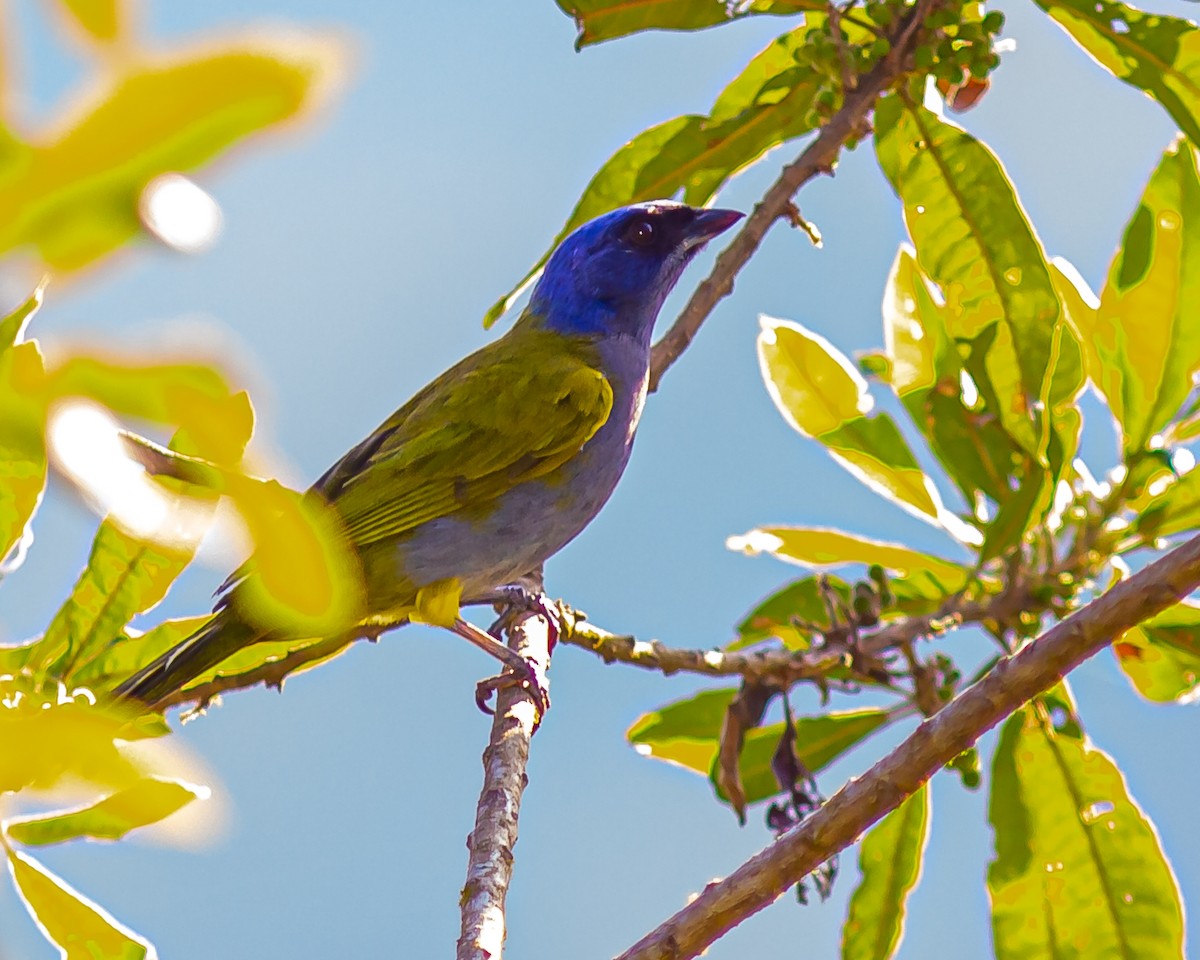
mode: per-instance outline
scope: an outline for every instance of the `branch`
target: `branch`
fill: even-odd
[[[455,960],[500,960],[506,935],[505,901],[512,874],[520,805],[527,778],[526,771],[531,739],[537,723],[536,709],[530,695],[514,684],[498,689],[496,711],[489,743],[483,755],[484,780],[477,808],[475,826],[467,842],[469,857],[466,882],[461,895],[462,925]],[[551,639],[557,628],[544,614],[529,613],[508,628],[509,647],[538,666],[542,689],[549,689],[544,672],[549,667]]]
[[[735,277],[754,254],[776,220],[787,217],[795,193],[807,182],[822,173],[832,173],[834,164],[843,147],[853,138],[862,134],[878,99],[906,75],[925,18],[939,4],[939,0],[918,0],[909,16],[899,22],[889,54],[858,80],[857,89],[845,91],[843,105],[820,130],[816,137],[792,164],[786,167],[752,212],[735,238],[719,256],[710,274],[697,288],[675,322],[652,348],[649,390],[654,393],[666,371],[690,345],[700,327],[720,301],[732,292]]]
[[[864,776],[850,781],[818,811],[721,881],[711,883],[694,900],[620,956],[617,960],[686,960],[696,956],[726,932],[766,906],[832,856],[848,847],[868,828],[899,805],[933,775],[1009,715],[1136,624],[1174,604],[1200,586],[1200,539],[1198,535],[1070,616],[1014,655],[1001,660],[986,676],[921,725],[892,753],[878,762]]]

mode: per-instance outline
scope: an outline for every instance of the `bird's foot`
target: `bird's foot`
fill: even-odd
[[[552,652],[559,638],[561,614],[557,603],[549,598],[544,592],[531,590],[521,583],[501,585],[494,591],[489,599],[500,614],[487,632],[500,641],[504,632],[524,615],[531,614],[543,617],[549,626],[548,651]]]
[[[536,730],[550,707],[549,694],[539,675],[538,669],[533,663],[526,661],[525,676],[506,670],[498,675],[480,680],[476,687],[476,703],[480,710],[490,715],[495,715],[489,700],[502,689],[517,686],[527,692],[533,700],[537,711],[532,729]]]

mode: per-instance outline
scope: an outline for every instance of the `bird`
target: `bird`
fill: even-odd
[[[658,200],[624,206],[576,227],[552,252],[526,306],[509,330],[435,378],[320,476],[306,494],[331,506],[363,577],[362,598],[346,617],[345,630],[382,630],[416,621],[450,629],[504,662],[525,686],[536,686],[536,675],[518,654],[461,616],[460,606],[492,598],[563,548],[593,520],[610,496],[627,464],[647,393],[653,326],[666,298],[700,248],[741,219],[741,212]],[[252,609],[250,582],[255,576],[253,556],[219,589],[213,617],[196,632],[121,683],[112,693],[116,701],[149,709],[246,646],[289,637],[284,628],[265,625]],[[548,705],[542,690],[532,689],[542,713]]]

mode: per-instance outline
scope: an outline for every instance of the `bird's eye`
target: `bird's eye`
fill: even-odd
[[[634,221],[627,229],[625,239],[633,246],[642,248],[649,247],[655,240],[655,226],[649,219],[640,219]]]

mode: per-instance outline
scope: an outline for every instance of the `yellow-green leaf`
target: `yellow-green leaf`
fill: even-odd
[[[698,3],[693,0],[557,0],[559,7],[574,20],[578,30],[575,49],[645,30],[696,30],[730,22],[752,15],[787,15],[825,7],[814,0],[751,0],[734,4],[719,2]]]
[[[128,19],[127,3],[122,0],[59,0],[64,9],[92,40],[107,43],[118,39]]]
[[[1069,701],[1042,699],[1016,712],[1003,726],[994,758],[989,816],[994,831],[996,855],[989,866],[987,884],[992,907],[993,942],[998,960],[1060,956],[1176,960],[1183,955],[1183,914],[1177,885],[1153,827],[1129,794],[1123,777],[1111,759],[1082,736]]]
[[[1169,147],[1149,181],[1112,264],[1097,312],[1083,315],[1092,326],[1083,332],[1097,358],[1094,378],[1122,430],[1125,455],[1141,449],[1172,420],[1190,391],[1192,377],[1200,368],[1200,180],[1194,150],[1183,141]]]
[[[43,435],[43,410],[35,395],[31,396],[30,385],[39,382],[44,369],[43,360],[36,342],[22,342],[0,349],[0,569],[11,569],[21,563],[21,544],[27,543],[28,525],[39,503],[46,480],[48,463]]]
[[[73,672],[73,681],[97,694],[107,692],[126,678],[181,642],[205,624],[211,617],[211,614],[164,621],[141,634],[127,627],[121,635],[81,662]],[[0,669],[4,665],[0,659]]]
[[[880,821],[862,840],[858,864],[863,879],[852,894],[842,935],[841,960],[887,960],[894,956],[903,934],[907,899],[918,882],[927,839],[930,813],[930,792],[927,784]]]
[[[969,405],[964,395],[964,372],[958,350],[948,331],[943,306],[935,300],[929,281],[922,273],[911,249],[902,245],[893,264],[883,302],[885,348],[892,369],[891,384],[912,419],[968,503],[974,503],[979,490],[1000,504],[1010,496],[1025,458],[1020,447],[1004,429],[996,413],[986,409],[976,396]]]
[[[98,89],[81,112],[31,147],[23,163],[0,168],[0,252],[30,245],[48,265],[63,270],[77,269],[112,251],[139,232],[138,201],[143,187],[161,174],[196,169],[244,138],[294,118],[323,98],[339,72],[340,49],[329,39],[297,34],[273,39],[261,33],[250,38],[133,62],[114,73],[107,89]]]
[[[8,854],[9,869],[24,904],[46,937],[59,947],[63,960],[140,960],[156,956],[152,946],[25,853],[9,849]]]
[[[1158,101],[1193,142],[1200,142],[1200,33],[1192,21],[1155,12],[1147,13],[1114,0],[1035,0],[1093,59],[1115,76]]]
[[[955,592],[967,584],[968,570],[959,564],[897,544],[880,541],[827,528],[776,526],[753,529],[746,534],[729,538],[727,545],[730,549],[743,551],[750,555],[769,553],[781,560],[806,567],[819,569],[853,563],[879,565],[902,574],[926,573],[948,592]]]
[[[867,486],[918,516],[939,524],[945,511],[933,482],[926,477],[893,420],[886,414],[866,415],[874,404],[865,382],[848,359],[822,337],[793,322],[763,317],[758,343],[760,366],[769,394],[782,415],[801,434],[819,439],[832,455]]]
[[[1113,651],[1122,670],[1139,693],[1153,702],[1190,702],[1195,699],[1200,683],[1200,606],[1183,601],[1126,632],[1113,643]]]
[[[736,691],[732,689],[709,690],[642,715],[627,731],[626,736],[639,754],[672,763],[709,777],[718,754],[720,734],[726,710]],[[796,747],[801,760],[810,771],[816,772],[894,718],[888,710],[868,708],[796,719]],[[780,788],[771,769],[771,760],[785,727],[782,722],[748,730],[739,760],[739,766],[747,804],[763,800],[780,793]],[[725,799],[713,781],[718,798]]]
[[[1049,426],[1048,410],[1039,410],[1051,370],[1052,338],[1062,311],[1042,248],[999,161],[982,142],[928,110],[894,94],[882,99],[875,113],[875,138],[879,162],[904,205],[904,217],[922,269],[939,286],[944,294],[946,323],[952,338],[973,341],[980,354],[973,378],[990,382],[995,391],[996,412],[1007,430],[1030,454],[1037,455]]]
[[[597,216],[629,203],[673,197],[682,191],[687,203],[705,205],[726,181],[778,144],[810,131],[809,114],[819,78],[810,65],[797,63],[794,54],[803,44],[803,27],[781,36],[758,55],[719,95],[709,116],[691,114],[667,120],[640,133],[615,152],[590,181],[572,213],[548,249],[519,283],[489,308],[483,324],[490,327],[537,278],[553,250],[574,229]]]
[[[173,814],[197,798],[204,799],[209,794],[207,788],[186,784],[179,781],[146,777],[84,808],[67,812],[24,817],[6,822],[5,829],[9,837],[27,845],[49,845],[83,837],[117,840],[136,828],[155,823]]]

